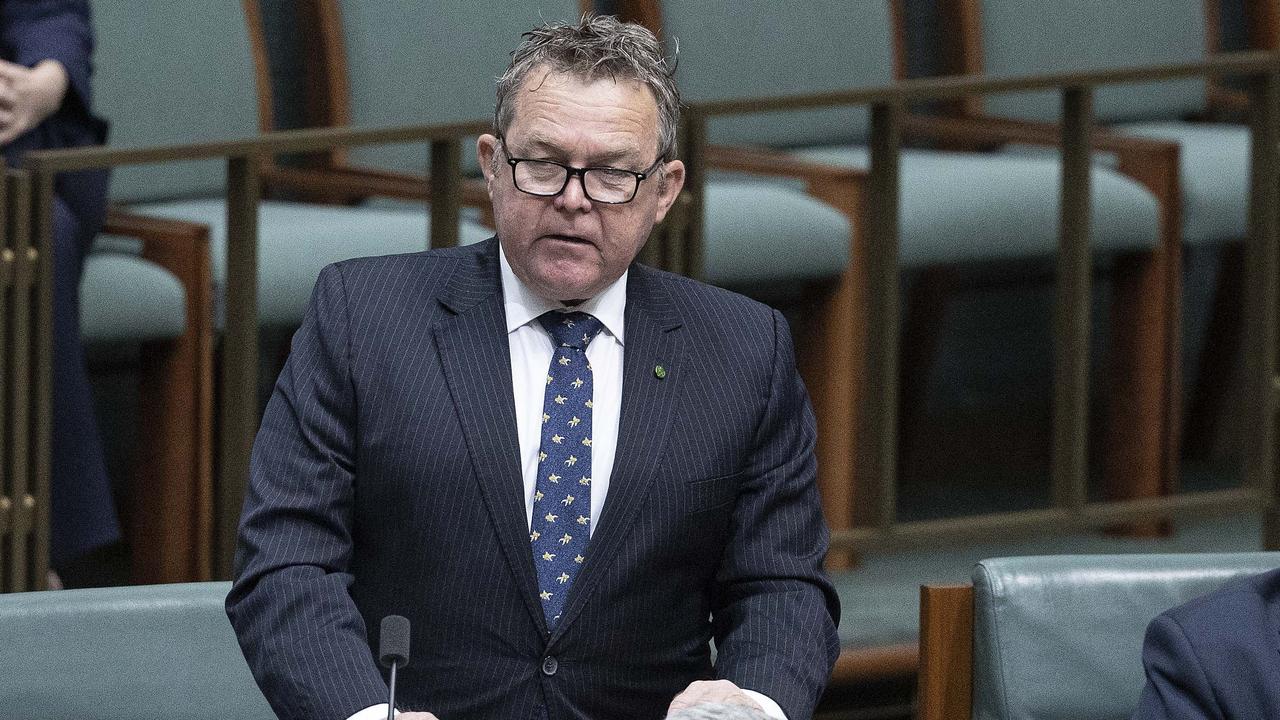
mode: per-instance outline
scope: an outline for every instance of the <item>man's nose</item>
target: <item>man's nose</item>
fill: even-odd
[[[591,200],[587,197],[583,178],[579,173],[569,177],[568,182],[556,199],[563,209],[570,211],[585,211],[591,209]]]

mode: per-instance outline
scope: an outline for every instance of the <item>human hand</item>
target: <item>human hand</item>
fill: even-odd
[[[732,682],[727,680],[718,680],[714,681],[695,681],[673,699],[667,711],[668,714],[686,708],[701,704],[716,703],[731,705],[740,705],[763,711],[763,708]]]
[[[58,109],[68,89],[68,77],[65,69],[59,61],[45,59],[32,68],[6,61],[0,59],[0,146],[6,145],[19,136],[33,128]]]

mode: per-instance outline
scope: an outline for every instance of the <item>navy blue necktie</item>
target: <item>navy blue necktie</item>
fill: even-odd
[[[593,390],[592,371],[585,354],[586,347],[602,328],[601,322],[587,313],[554,311],[540,316],[539,321],[552,337],[554,348],[546,379],[539,460],[536,479],[530,537],[541,600],[549,629],[555,627],[574,579],[583,562],[591,528],[592,422]]]

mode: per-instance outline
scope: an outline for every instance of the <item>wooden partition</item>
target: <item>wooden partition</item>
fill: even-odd
[[[847,551],[878,547],[935,546],[1000,534],[1062,532],[1215,512],[1263,510],[1268,550],[1280,547],[1280,518],[1276,514],[1275,414],[1280,386],[1276,365],[1278,302],[1277,204],[1280,200],[1277,109],[1280,97],[1280,53],[1241,51],[1198,63],[1005,78],[965,76],[902,81],[888,87],[695,104],[687,111],[684,152],[689,159],[688,190],[696,196],[689,205],[698,210],[708,157],[722,158],[727,153],[705,145],[707,120],[722,116],[855,105],[871,107],[871,167],[836,205],[859,208],[857,236],[850,263],[860,278],[860,338],[846,350],[860,366],[856,395],[846,399],[858,405],[859,426],[853,429],[854,486],[822,488],[834,549]],[[1218,491],[1090,503],[1087,493],[1089,353],[1092,254],[1089,233],[1091,152],[1133,142],[1094,128],[1091,99],[1096,88],[1196,76],[1234,76],[1248,79],[1253,137],[1246,345],[1250,430],[1245,487]],[[1055,316],[1055,358],[1051,506],[1042,509],[937,520],[899,522],[896,516],[897,344],[898,298],[899,152],[908,103],[949,100],[1031,90],[1058,90],[1062,99],[1061,123],[1056,130],[1000,127],[967,131],[971,142],[994,144],[1013,141],[1062,147],[1062,188]],[[694,268],[701,255],[699,221],[662,256],[685,257],[684,268]],[[773,159],[803,178],[814,173],[803,161],[776,154]],[[832,503],[859,503],[871,515],[871,522],[854,526],[853,506]],[[754,171],[781,175],[761,159]],[[735,170],[753,171],[749,163],[740,161],[728,166]],[[1170,158],[1175,181],[1177,155]]]
[[[21,591],[43,587],[48,568],[49,534],[49,505],[52,317],[52,245],[45,240],[33,243],[30,175],[23,171],[7,169],[0,184],[0,592]]]
[[[419,142],[431,145],[422,167],[431,171],[427,197],[431,198],[431,237],[423,237],[423,248],[457,245],[461,179],[458,160],[463,141],[489,129],[487,122],[367,130],[335,129],[284,131],[233,142],[126,149],[99,147],[29,153],[25,161],[33,190],[19,196],[24,209],[8,216],[21,225],[30,218],[40,245],[46,248],[51,241],[52,178],[56,172],[220,158],[226,163],[227,247],[226,327],[221,339],[222,357],[218,396],[215,470],[210,488],[188,488],[189,478],[156,478],[155,496],[190,499],[192,522],[152,523],[149,539],[177,555],[193,554],[212,563],[215,578],[230,578],[237,524],[248,475],[250,454],[258,423],[257,384],[258,361],[257,274],[258,216],[263,162],[279,155],[322,151],[351,145]],[[5,539],[0,561],[5,568],[15,561],[26,579],[3,589],[32,589],[42,587],[47,566],[48,464],[48,362],[31,365],[21,353],[17,364],[3,377],[27,376],[39,370],[41,383],[6,383],[6,389],[41,401],[43,409],[35,425],[29,417],[16,418],[0,446],[5,455],[5,499],[12,498],[10,511],[0,499],[0,529]],[[48,344],[49,297],[9,292],[4,296],[15,306],[5,309],[10,337],[0,344],[9,350],[20,337],[35,337]],[[9,261],[3,270],[6,283],[16,288],[32,287],[33,264]],[[32,462],[40,482],[11,483],[10,461],[15,468]],[[34,312],[45,319],[41,325],[25,319]],[[0,362],[13,363],[6,354]]]
[[[695,105],[689,109],[684,135],[689,181],[674,221],[658,234],[646,255],[662,266],[697,276],[701,257],[701,187],[706,169],[705,122],[712,116],[840,105],[869,105],[872,112],[872,166],[866,182],[853,189],[866,219],[853,260],[866,276],[866,322],[860,396],[862,424],[857,429],[856,475],[861,496],[873,502],[872,523],[854,528],[850,514],[833,525],[833,546],[844,549],[946,543],[996,532],[1042,532],[1106,526],[1118,522],[1225,510],[1266,509],[1269,547],[1280,547],[1275,511],[1275,435],[1277,324],[1277,129],[1280,94],[1280,55],[1255,52],[1224,55],[1204,63],[1022,78],[949,78],[906,81],[889,86],[831,93]],[[1033,89],[1058,89],[1065,100],[1062,133],[1041,139],[1064,146],[1062,215],[1058,275],[1053,505],[1042,510],[946,520],[897,523],[894,457],[897,397],[896,324],[898,307],[898,161],[906,103]],[[1248,327],[1251,436],[1247,488],[1131,501],[1088,503],[1085,490],[1089,320],[1087,310],[1091,261],[1088,231],[1090,150],[1106,141],[1093,130],[1090,112],[1092,91],[1099,86],[1203,75],[1237,75],[1251,78],[1254,140]],[[132,149],[87,148],[29,153],[25,163],[32,177],[30,212],[8,213],[10,229],[32,217],[37,241],[34,247],[11,237],[6,246],[14,256],[1,264],[6,285],[6,348],[29,346],[27,350],[3,356],[6,408],[24,407],[33,398],[36,409],[8,413],[3,435],[5,507],[0,504],[0,533],[5,539],[3,564],[21,569],[20,588],[40,586],[47,553],[48,399],[48,324],[47,254],[37,249],[49,247],[53,174],[64,171],[221,157],[227,164],[228,276],[218,412],[213,554],[216,577],[229,577],[236,530],[257,423],[257,213],[263,160],[288,153],[312,153],[349,145],[414,142],[430,143],[431,186],[433,247],[456,245],[459,190],[458,160],[461,141],[489,128],[486,121],[460,124],[365,130],[327,128],[279,132],[234,142]],[[8,206],[21,201],[25,181],[17,174],[6,183]]]

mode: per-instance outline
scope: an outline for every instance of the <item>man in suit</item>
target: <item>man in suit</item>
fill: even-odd
[[[68,585],[104,585],[111,581],[97,555],[120,538],[80,335],[79,286],[84,261],[106,213],[107,171],[60,173],[55,180],[54,223],[51,516],[51,562]],[[28,0],[0,2],[0,141],[7,166],[21,166],[23,156],[29,151],[99,144],[105,141],[106,124],[92,114],[91,59],[94,44],[88,3],[83,0]]]
[[[494,211],[497,238],[471,247],[339,263],[323,271],[257,438],[241,531],[237,578],[226,605],[256,680],[281,718],[341,719],[385,717],[386,684],[370,651],[382,616],[400,614],[412,621],[412,661],[398,677],[404,719],[654,720],[694,704],[718,702],[758,707],[787,720],[809,719],[837,655],[838,600],[821,566],[828,545],[815,487],[814,420],[794,363],[787,327],[778,312],[739,296],[633,262],[654,224],[663,219],[682,187],[685,167],[674,157],[679,98],[657,41],[646,30],[605,17],[587,17],[580,24],[544,26],[526,34],[498,88],[495,130],[476,144]]]
[[[1280,568],[1269,572],[1232,581],[1216,591],[1161,614],[1149,625],[1144,643],[1143,661],[1147,679],[1133,720],[1243,720],[1280,717]]]

